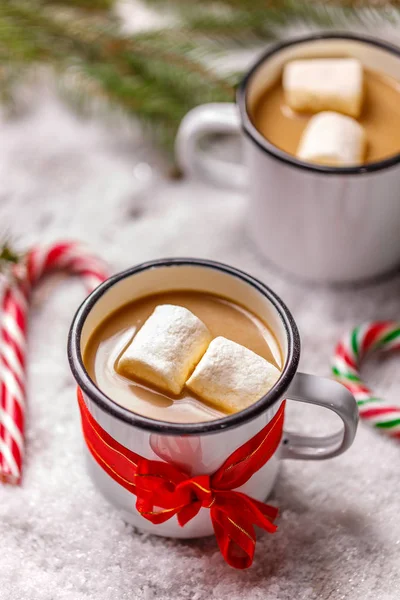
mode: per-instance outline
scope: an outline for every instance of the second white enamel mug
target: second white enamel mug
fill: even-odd
[[[248,72],[238,89],[236,104],[224,103],[205,104],[194,109],[183,119],[177,136],[176,149],[178,162],[184,171],[196,174],[214,184],[246,190],[249,196],[247,217],[250,236],[267,259],[288,273],[307,280],[337,283],[368,279],[393,269],[400,264],[400,153],[384,160],[359,166],[342,168],[329,167],[303,162],[277,148],[261,135],[252,122],[250,114],[261,93],[277,80],[285,63],[293,59],[312,57],[352,56],[358,58],[366,68],[391,77],[400,82],[400,49],[379,40],[360,35],[330,33],[311,35],[273,45]],[[230,134],[244,132],[244,165],[236,165],[216,158],[201,150],[199,142],[205,136],[215,134]]]
[[[273,457],[239,489],[257,500],[265,500],[273,488],[281,459],[325,459],[339,455],[352,444],[356,431],[358,419],[358,408],[352,395],[337,382],[297,372],[300,353],[300,342],[296,325],[290,313],[278,296],[262,283],[249,275],[232,267],[211,261],[195,259],[167,259],[143,264],[113,276],[97,288],[83,303],[76,314],[70,330],[68,352],[71,369],[90,412],[103,429],[123,446],[148,459],[171,461],[191,475],[212,474],[219,468],[230,454],[260,431],[273,418],[284,398],[323,406],[337,413],[343,422],[342,430],[332,436],[314,437],[285,433],[280,447]],[[217,420],[194,424],[172,423],[151,419],[131,412],[120,406],[98,388],[86,371],[82,357],[90,336],[96,327],[112,312],[126,304],[149,294],[181,289],[201,291],[226,297],[250,310],[269,326],[278,341],[283,354],[283,368],[281,377],[272,389],[261,399],[243,411]],[[161,536],[188,538],[210,535],[213,531],[208,508],[202,508],[198,515],[181,528],[175,517],[162,524],[154,525],[140,515],[135,508],[135,497],[112,479],[87,452],[89,471],[95,484],[115,507],[119,509],[126,520],[139,528]]]

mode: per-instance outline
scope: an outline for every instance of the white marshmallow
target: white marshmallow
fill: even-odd
[[[276,382],[280,376],[280,371],[266,360],[242,345],[222,337],[217,337],[210,344],[207,350],[187,382],[187,387],[200,397],[227,412],[234,412],[242,410],[261,398]]]
[[[129,378],[137,378],[164,390],[177,394],[181,392],[189,374],[204,353],[212,337],[205,324],[185,307],[170,305],[158,305],[142,326],[119,359],[116,368],[118,373]]]
[[[356,121],[350,117],[332,112],[322,112],[312,117],[302,135],[297,152],[297,157],[304,161],[331,166],[349,166],[363,163],[366,147],[366,137],[363,127]]]
[[[283,73],[283,85],[286,103],[295,111],[317,112],[327,110],[337,111],[356,118],[360,116],[363,98],[363,70],[362,65],[357,59],[349,58],[337,58],[322,59],[295,60],[286,64]]]

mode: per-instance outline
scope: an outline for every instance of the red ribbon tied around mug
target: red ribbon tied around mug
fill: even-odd
[[[226,562],[233,567],[243,570],[252,564],[256,542],[255,525],[270,533],[276,532],[277,527],[273,522],[279,513],[276,508],[251,498],[245,494],[235,490],[246,483],[272,456],[278,447],[282,437],[285,402],[283,402],[275,416],[262,430],[231,454],[217,471],[211,475],[199,475],[191,477],[181,469],[170,463],[143,458],[120,444],[105,431],[92,416],[85,404],[81,390],[78,388],[78,400],[81,413],[83,433],[87,445],[94,459],[107,473],[114,480],[137,497],[136,508],[143,517],[155,524],[161,524],[176,515],[179,524],[183,526],[195,516],[202,507],[209,509],[217,543]]]

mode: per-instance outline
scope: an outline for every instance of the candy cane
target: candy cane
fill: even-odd
[[[393,437],[400,438],[400,406],[391,405],[384,400],[377,397],[361,379],[359,371],[362,361],[367,355],[377,351],[386,351],[400,349],[400,323],[392,321],[366,323],[354,329],[341,340],[336,349],[332,369],[334,377],[352,392],[358,404],[360,416],[375,427]]]
[[[24,446],[24,440],[26,381],[26,342],[28,305],[32,289],[42,277],[52,271],[62,269],[82,277],[88,293],[106,278],[104,264],[96,258],[88,254],[80,244],[73,242],[63,242],[46,247],[38,246],[29,251],[22,262],[12,267],[4,288],[0,326],[0,480],[7,483],[19,484],[21,480]]]

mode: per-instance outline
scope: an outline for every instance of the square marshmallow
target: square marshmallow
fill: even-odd
[[[362,105],[364,88],[363,79],[363,66],[357,59],[349,58],[318,58],[314,59],[295,60],[286,64],[283,73],[283,85],[286,103],[295,111],[304,112],[336,111],[356,118],[360,116]]]
[[[311,118],[302,136],[297,152],[297,157],[302,160],[330,166],[349,166],[362,164],[366,148],[366,136],[363,127],[355,120],[347,116],[332,112],[321,112]]]
[[[227,412],[234,412],[244,409],[259,399],[268,392],[280,377],[280,372],[277,368],[262,357],[245,347],[223,337],[217,337],[210,344],[207,350],[187,382],[186,386],[200,397]]]
[[[208,345],[212,338],[210,332],[202,321],[186,308],[172,305],[159,305],[141,327],[119,359],[116,370],[120,374],[129,378],[137,378],[176,395],[181,392],[190,373],[206,350]]]

